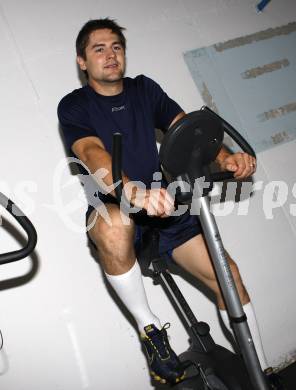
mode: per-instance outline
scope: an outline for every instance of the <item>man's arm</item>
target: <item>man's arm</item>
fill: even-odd
[[[112,159],[110,155],[106,150],[100,138],[90,136],[92,137],[86,137],[76,140],[72,146],[72,150],[79,160],[80,160],[88,167],[94,178],[99,184],[99,180],[102,177],[98,177],[98,171],[102,168],[106,170],[107,174],[104,178],[103,181],[108,187],[112,186],[113,182],[112,173]],[[125,185],[129,180],[127,176],[123,174],[123,185]],[[113,191],[109,194],[115,196],[115,191]]]
[[[186,115],[187,114],[183,111],[181,112],[175,117],[171,123],[170,122],[169,128],[174,124],[180,119]]]
[[[106,150],[102,141],[97,137],[84,137],[74,142],[72,149],[74,153],[89,169],[98,183],[100,183],[99,179],[103,181],[105,185],[109,187],[113,185],[112,168],[112,159],[110,154]],[[160,189],[144,190],[138,187],[123,173],[122,175],[125,195],[132,204],[137,207],[142,207],[147,210],[148,214],[152,216],[166,217],[169,216],[174,209],[174,201],[164,189]],[[98,176],[98,170],[103,168],[108,173],[102,178]],[[115,197],[115,190],[109,193]]]

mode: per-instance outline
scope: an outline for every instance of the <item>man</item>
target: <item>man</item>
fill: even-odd
[[[92,20],[85,24],[79,33],[76,41],[77,61],[80,68],[86,75],[88,81],[87,85],[70,93],[61,100],[58,109],[59,118],[64,134],[66,145],[88,168],[95,177],[104,168],[106,173],[103,179],[105,186],[112,186],[111,162],[112,134],[118,131],[123,132],[123,172],[124,190],[132,205],[144,208],[149,216],[144,221],[139,218],[129,218],[129,225],[123,222],[114,193],[107,194],[99,190],[96,205],[93,198],[87,213],[87,224],[92,226],[88,233],[98,252],[100,262],[108,280],[137,323],[141,339],[147,353],[151,375],[161,382],[177,383],[184,378],[184,372],[176,355],[169,344],[166,331],[167,326],[162,327],[159,319],[150,309],[144,289],[140,269],[136,259],[134,247],[141,235],[141,227],[145,221],[158,226],[160,230],[160,252],[169,254],[176,263],[192,274],[214,291],[222,318],[229,327],[224,303],[201,231],[200,225],[197,218],[187,213],[179,217],[170,216],[174,208],[174,202],[165,188],[157,189],[150,188],[154,173],[160,170],[154,130],[156,127],[165,131],[180,118],[185,115],[179,105],[167,96],[157,83],[144,76],[139,76],[134,79],[124,77],[126,45],[123,29],[112,20],[106,19]],[[238,268],[233,259],[228,258],[242,304],[247,317],[262,368],[268,368],[262,347],[254,312],[247,292],[242,282]],[[253,174],[256,169],[256,159],[245,153],[230,154],[223,148],[216,159],[222,169],[232,171],[237,179],[243,179]],[[132,182],[137,180],[144,183],[148,189],[141,188]],[[108,212],[108,218],[103,218],[102,208]]]

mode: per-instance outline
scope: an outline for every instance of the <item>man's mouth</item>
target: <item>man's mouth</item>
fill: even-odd
[[[110,69],[114,68],[117,68],[118,66],[118,64],[116,63],[112,63],[114,64],[109,64],[104,67],[107,68],[112,68]]]

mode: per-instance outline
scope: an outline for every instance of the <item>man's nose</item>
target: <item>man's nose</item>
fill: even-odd
[[[113,48],[109,48],[107,51],[107,58],[113,58],[117,55],[116,54]]]

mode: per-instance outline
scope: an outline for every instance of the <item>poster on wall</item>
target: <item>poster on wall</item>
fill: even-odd
[[[264,151],[283,143],[296,140],[296,21],[283,26],[266,30],[224,42],[186,52],[184,58],[194,81],[206,105],[212,109],[234,126],[252,145],[256,152]]]

